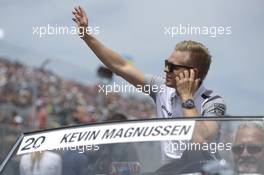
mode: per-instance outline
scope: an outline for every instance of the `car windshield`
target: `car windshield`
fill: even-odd
[[[219,118],[171,119],[161,119],[139,120],[90,124],[88,125],[74,126],[48,130],[26,133],[21,135],[1,164],[1,174],[8,175],[33,175],[37,174],[60,175],[77,175],[100,174],[122,175],[135,174],[197,174],[201,173],[206,174],[236,174],[234,173],[262,174],[264,165],[263,156],[264,158],[264,135],[263,118],[258,117],[254,118],[247,118],[225,117],[220,119]],[[205,121],[215,122],[219,128],[218,132],[214,138],[208,138],[205,140],[194,139],[200,137],[196,133],[196,127]]]

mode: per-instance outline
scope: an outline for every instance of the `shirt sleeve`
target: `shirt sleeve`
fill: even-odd
[[[161,78],[163,77],[152,75],[147,74],[146,76],[145,74],[144,90],[145,94],[146,93],[152,97],[155,102],[156,100],[156,98],[157,94],[161,89],[164,84],[164,79]]]
[[[217,96],[210,97],[207,99],[205,101],[202,106],[202,115],[205,116],[222,116],[226,114],[226,105],[223,98],[217,95]]]

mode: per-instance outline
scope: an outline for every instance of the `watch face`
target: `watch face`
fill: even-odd
[[[182,107],[189,109],[196,107],[195,106],[194,101],[191,99],[189,99],[185,101],[182,105]]]

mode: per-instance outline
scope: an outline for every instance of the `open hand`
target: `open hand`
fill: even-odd
[[[187,100],[188,99],[193,99],[194,97],[194,95],[198,88],[200,84],[200,78],[196,78],[194,69],[190,69],[190,72],[189,70],[185,70],[177,75],[175,79],[176,79],[176,90],[178,94],[182,100],[183,101]]]
[[[80,34],[85,34],[88,27],[88,19],[84,9],[80,6],[76,7],[75,7],[73,12],[72,12],[74,16],[75,17],[71,19],[78,25],[78,26]]]

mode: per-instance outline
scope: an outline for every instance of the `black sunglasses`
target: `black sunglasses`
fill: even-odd
[[[262,151],[263,147],[264,146],[256,145],[245,145],[241,144],[243,145],[236,145],[232,147],[232,152],[237,155],[238,155],[242,154],[245,148],[246,148],[248,153],[252,154],[256,154]]]
[[[181,68],[188,68],[186,69],[194,68],[190,66],[180,65],[174,64],[170,62],[167,60],[165,60],[165,68],[169,69],[168,70],[168,72],[173,72],[173,71],[178,69]]]

